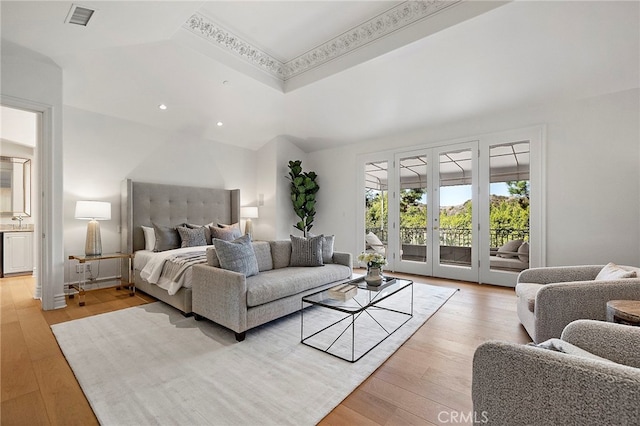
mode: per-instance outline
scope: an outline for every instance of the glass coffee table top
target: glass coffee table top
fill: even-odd
[[[331,296],[329,289],[311,294],[302,298],[301,320],[301,343],[350,362],[356,362],[376,347],[413,317],[413,284],[412,280],[400,279],[375,287],[369,286],[361,278],[343,284],[358,285],[356,290],[344,300]]]

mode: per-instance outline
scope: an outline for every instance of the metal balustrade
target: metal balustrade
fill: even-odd
[[[470,247],[472,240],[472,232],[471,228],[440,228],[439,233],[440,245],[445,246]],[[490,230],[490,247],[497,248],[512,240],[521,239],[525,241],[529,241],[529,229],[511,228],[494,228]],[[400,229],[400,238],[401,244],[421,245],[425,245],[427,240],[427,228],[410,228],[404,227]],[[388,238],[388,234],[387,229],[373,228],[367,228],[366,232],[373,232],[386,245]]]

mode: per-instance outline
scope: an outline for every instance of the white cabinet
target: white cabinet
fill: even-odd
[[[4,275],[16,273],[33,272],[33,232],[3,232],[3,266],[2,271]]]

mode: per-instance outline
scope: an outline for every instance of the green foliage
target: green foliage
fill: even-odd
[[[288,167],[290,169],[288,178],[291,182],[290,186],[292,205],[295,213],[301,219],[293,226],[302,231],[305,236],[312,227],[315,216],[316,194],[319,190],[319,186],[316,182],[317,176],[316,172],[303,172],[302,163],[299,159],[295,161],[289,161]]]

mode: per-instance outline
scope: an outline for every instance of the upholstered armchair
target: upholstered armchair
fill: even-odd
[[[478,423],[492,425],[625,425],[638,424],[640,417],[640,328],[591,320],[579,320],[568,325],[562,334],[563,352],[538,347],[507,342],[489,341],[479,346],[475,352],[473,364],[472,395],[475,419]]]
[[[527,269],[519,274],[516,287],[518,317],[534,342],[538,343],[547,339],[560,337],[564,327],[574,320],[581,319],[606,320],[606,303],[610,300],[640,300],[640,268],[610,265],[592,265],[538,268]],[[635,278],[610,278],[616,274],[604,274],[611,266],[625,270]]]

